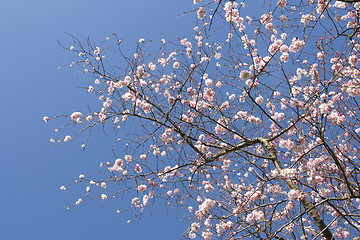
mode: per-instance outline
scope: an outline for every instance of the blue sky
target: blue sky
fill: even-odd
[[[167,212],[166,208],[158,207],[154,209],[152,218],[147,213],[142,217],[139,225],[137,219],[126,225],[129,215],[116,213],[117,206],[122,200],[107,201],[104,205],[98,200],[86,201],[70,210],[65,210],[65,206],[74,202],[83,193],[83,189],[75,187],[66,191],[59,191],[60,186],[71,182],[81,174],[94,174],[99,168],[99,162],[109,159],[113,160],[110,140],[101,142],[96,141],[96,132],[84,153],[79,146],[76,142],[59,146],[52,145],[48,140],[54,136],[54,129],[64,122],[56,121],[46,124],[41,120],[44,115],[68,114],[85,107],[88,99],[75,88],[87,85],[73,71],[65,69],[57,70],[58,66],[69,63],[73,60],[70,54],[62,52],[57,40],[65,44],[70,44],[70,39],[65,32],[73,34],[83,40],[89,35],[96,41],[100,41],[112,33],[117,33],[131,49],[140,37],[159,41],[163,38],[173,39],[177,36],[182,37],[191,32],[194,15],[180,18],[176,15],[193,8],[192,1],[160,0],[155,1],[139,0],[104,1],[84,0],[69,1],[35,0],[36,1],[12,0],[0,2],[0,15],[2,56],[0,60],[1,84],[0,104],[2,113],[0,128],[0,157],[2,165],[0,169],[0,186],[2,194],[0,201],[0,239],[94,239],[98,238],[115,239],[177,239],[185,229],[176,211]]]

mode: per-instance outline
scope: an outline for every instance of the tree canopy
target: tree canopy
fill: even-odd
[[[163,39],[156,50],[152,41],[140,39],[132,56],[126,55],[123,50],[123,41],[115,33],[97,45],[89,39],[85,44],[72,35],[73,45],[63,47],[78,58],[70,66],[92,76],[95,80],[85,88],[88,93],[96,96],[100,102],[95,110],[85,113],[76,111],[71,114],[43,118],[47,121],[59,118],[66,123],[59,132],[63,137],[51,139],[51,142],[70,142],[75,137],[84,139],[84,149],[87,137],[93,128],[104,128],[115,132],[117,144],[113,146],[117,157],[110,162],[102,162],[106,175],[98,179],[81,176],[77,183],[86,185],[86,194],[71,206],[75,206],[86,198],[102,198],[105,202],[124,194],[130,197],[129,208],[140,214],[147,208],[151,211],[151,203],[165,202],[179,206],[191,222],[183,238],[222,239],[351,239],[360,235],[360,163],[358,155],[360,136],[359,106],[360,84],[360,71],[358,67],[360,47],[359,21],[360,5],[357,1],[295,0],[263,1],[265,11],[256,16],[248,16],[247,1],[218,1],[194,0],[194,9],[185,14],[196,14],[192,36],[171,41]],[[108,62],[105,56],[116,51],[121,58],[116,64]],[[116,151],[119,144],[126,145],[126,153]]]

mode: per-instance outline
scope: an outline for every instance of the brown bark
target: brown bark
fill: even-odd
[[[316,212],[316,207],[306,198],[308,197],[303,197],[305,198],[299,199],[304,208],[308,211],[314,220],[317,226],[320,230],[325,238],[328,240],[332,240],[334,239],[332,234],[328,227],[324,222],[317,211]],[[276,168],[279,172],[283,169],[280,162],[277,157],[276,150],[266,139],[260,139],[265,148],[268,150],[268,153],[274,164]],[[288,185],[290,189],[299,190],[299,188],[294,184],[292,180],[288,179],[284,179]]]

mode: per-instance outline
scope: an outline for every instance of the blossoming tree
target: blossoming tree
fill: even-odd
[[[87,92],[96,95],[100,101],[98,111],[85,113],[75,112],[64,117],[68,127],[77,126],[80,131],[61,129],[72,132],[51,142],[71,142],[71,134],[80,139],[83,133],[97,127],[113,128],[120,137],[117,141],[127,144],[127,152],[118,158],[102,164],[108,174],[103,179],[90,179],[80,176],[79,184],[85,184],[86,193],[76,204],[89,197],[109,200],[123,193],[131,197],[130,207],[139,214],[156,199],[181,205],[192,220],[184,238],[223,239],[351,239],[360,235],[360,161],[358,155],[360,144],[360,71],[358,65],[360,51],[359,32],[360,3],[355,1],[297,0],[264,1],[267,10],[257,16],[247,16],[246,2],[218,0],[194,0],[195,12],[198,19],[193,27],[194,35],[169,45],[164,39],[158,50],[151,54],[146,40],[140,38],[134,56],[126,56],[122,50],[122,41],[114,34],[99,45],[83,44],[74,36],[74,45],[66,49],[77,55],[78,61],[72,64],[95,78],[93,84],[87,87]],[[105,55],[112,43],[123,57],[119,66],[110,68]],[[124,138],[136,126],[131,140]],[[56,118],[44,117],[45,122]],[[105,186],[114,185],[111,190]]]

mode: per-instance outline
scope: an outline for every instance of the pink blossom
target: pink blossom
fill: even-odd
[[[214,233],[212,233],[208,230],[201,233],[203,234],[201,235],[204,240],[211,240],[211,238],[213,234]]]
[[[251,87],[253,85],[253,81],[250,79],[249,79],[245,81],[245,84],[249,87]]]
[[[356,66],[357,65],[359,61],[357,56],[356,55],[353,55],[349,56],[348,60],[349,62],[352,66]]]
[[[247,215],[246,220],[248,222],[253,222],[257,221],[257,222],[265,220],[264,219],[264,213],[262,211],[258,210],[254,210],[249,214]]]
[[[288,62],[289,58],[289,54],[288,53],[284,53],[280,56],[280,60],[283,62]]]
[[[111,171],[117,171],[121,172],[123,170],[122,166],[123,164],[123,160],[121,159],[116,159],[114,165],[108,169]]]
[[[333,103],[331,101],[327,103],[323,103],[319,105],[320,112],[323,114],[327,114],[333,107]]]
[[[207,79],[205,80],[205,84],[207,87],[211,87],[213,83],[214,82],[210,79]]]
[[[289,47],[287,45],[283,45],[280,47],[280,51],[283,53],[288,53],[289,51]]]
[[[226,129],[221,126],[222,125],[217,124],[215,128],[215,132],[218,134],[224,131]]]
[[[306,14],[308,15],[302,15],[301,19],[301,23],[307,24],[311,21],[314,21],[316,19],[314,15],[310,14]]]
[[[226,101],[222,103],[220,107],[221,110],[225,110],[229,108],[229,103],[230,102]]]
[[[263,103],[263,99],[264,100],[262,96],[258,96],[255,100],[256,103],[259,104]]]
[[[293,178],[294,177],[298,174],[296,169],[292,168],[284,168],[286,169],[282,169],[280,175],[287,179]],[[291,145],[286,146],[290,149],[295,145],[293,143],[292,145]]]
[[[239,12],[237,8],[238,4],[236,2],[232,2],[228,1],[229,2],[225,3],[224,9],[225,11],[225,15],[226,21],[231,22],[235,22],[239,24],[241,24],[243,20],[240,16],[239,18]]]
[[[264,14],[262,15],[261,18],[260,22],[263,24],[265,24],[269,23],[273,20],[272,13],[273,12],[268,12],[270,13]]]
[[[132,156],[130,155],[125,155],[125,160],[129,162],[133,161],[132,160]]]
[[[137,173],[141,173],[142,171],[142,169],[139,164],[136,164],[135,170]]]
[[[285,8],[287,3],[286,0],[278,0],[277,4],[279,5],[281,9],[284,9]]]
[[[256,124],[260,124],[261,123],[261,119],[257,117],[253,116],[249,116],[248,119],[249,122]]]
[[[199,205],[199,210],[194,213],[199,217],[201,217],[209,213],[209,211],[213,208],[216,203],[214,200],[208,198],[204,200],[202,204]]]
[[[197,232],[200,227],[200,224],[197,222],[195,222],[191,224],[190,228],[192,232]]]
[[[274,29],[274,24],[272,23],[268,23],[265,25],[265,29],[270,30],[268,31],[273,31]]]
[[[190,206],[189,205],[188,210],[190,213],[193,212],[193,208],[194,207]]]
[[[64,139],[64,142],[67,142],[71,140],[72,139],[71,136],[67,135]]]
[[[190,231],[188,236],[191,240],[192,239],[196,238],[196,233],[195,233],[191,231]]]
[[[143,87],[144,87],[148,84],[147,83],[145,80],[141,79],[140,79],[139,83],[140,81],[140,86]]]
[[[140,185],[137,187],[137,191],[142,192],[144,192],[147,188],[147,186],[145,185]]]
[[[288,196],[290,200],[294,200],[300,197],[301,193],[299,190],[292,189],[288,192]]]
[[[203,19],[206,15],[205,9],[202,7],[200,7],[197,12],[197,15],[199,19]]]
[[[285,114],[281,112],[280,114],[279,112],[277,116],[279,121],[283,121],[285,117]]]
[[[305,41],[301,40],[300,40],[297,38],[293,38],[292,40],[292,44],[290,46],[289,51],[292,52],[296,53],[297,52],[301,49],[300,48],[305,46]]]
[[[340,125],[344,123],[346,119],[346,116],[345,115],[341,113],[339,114],[337,110],[332,110],[332,112],[326,117],[330,120],[335,124]]]
[[[287,21],[287,16],[285,15],[281,15],[279,18],[282,23]]]
[[[173,68],[177,69],[177,67],[178,69],[180,65],[178,61],[177,61],[173,63]]]
[[[46,124],[50,119],[50,118],[46,116],[44,116],[43,119],[45,122]]]
[[[82,113],[80,112],[76,112],[72,113],[70,117],[72,118],[70,119],[76,120],[80,119],[82,117]]]
[[[245,80],[250,78],[251,76],[251,72],[250,72],[247,70],[242,70],[240,73],[239,77],[241,78],[239,79]]]

